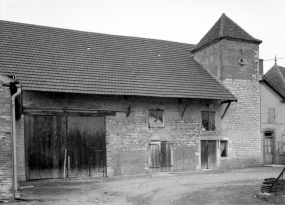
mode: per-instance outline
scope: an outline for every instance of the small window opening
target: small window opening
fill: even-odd
[[[228,142],[226,141],[220,141],[220,156],[223,157],[228,157]]]
[[[271,137],[272,136],[272,132],[265,132],[265,136]]]
[[[148,118],[149,128],[160,128],[164,127],[164,123],[163,110],[155,109],[157,110],[149,110],[148,114],[149,114]]]

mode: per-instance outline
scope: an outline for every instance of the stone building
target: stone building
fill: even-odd
[[[17,120],[17,132],[18,176],[20,180],[72,177],[86,177],[143,174],[165,171],[185,171],[201,169],[221,169],[257,166],[261,164],[260,121],[259,64],[259,45],[261,41],[252,37],[224,14],[215,24],[197,45],[150,39],[102,34],[2,21],[0,21],[1,34],[0,39],[0,75],[14,75],[22,85],[22,95],[23,115]]]
[[[275,64],[262,78],[260,82],[261,91],[261,128],[263,133],[262,142],[262,158],[264,164],[285,164],[285,106],[285,68]]]

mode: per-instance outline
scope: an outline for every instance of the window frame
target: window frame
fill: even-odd
[[[219,140],[220,155],[220,158],[228,158],[229,156],[229,141],[227,140]],[[222,156],[221,149],[221,142],[225,142],[225,147],[226,151],[224,152],[226,152],[226,156]]]
[[[206,129],[204,130],[207,131],[216,131],[216,112],[214,111],[201,111],[201,122],[202,128]],[[207,113],[208,117],[207,121],[208,125],[208,128],[204,126],[203,119],[203,113]],[[213,121],[210,121],[210,115],[211,113],[213,117],[212,120]],[[213,122],[215,123],[211,126],[210,127],[210,122]],[[214,129],[211,128],[214,126]]]
[[[165,119],[164,114],[165,116],[165,111],[161,109],[148,109],[147,122],[149,130],[150,129],[161,128],[165,128]],[[160,126],[151,126],[151,124],[149,120],[150,120],[150,116],[151,112],[155,112],[154,111],[158,112],[162,112],[162,125]]]

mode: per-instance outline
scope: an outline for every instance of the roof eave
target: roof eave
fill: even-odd
[[[223,36],[218,38],[217,38],[210,42],[204,45],[200,46],[196,48],[195,46],[194,49],[191,50],[192,53],[194,53],[203,49],[211,45],[224,39],[229,40],[243,42],[257,44],[261,44],[262,42],[263,41],[258,39],[254,40],[250,40],[235,38]]]

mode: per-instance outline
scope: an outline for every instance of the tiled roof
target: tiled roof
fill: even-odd
[[[224,38],[231,39],[242,40],[248,42],[259,44],[263,42],[262,41],[253,37],[244,30],[237,24],[228,17],[223,13],[222,15],[214,25],[200,41],[193,49],[192,52],[194,52],[202,48],[207,45],[222,39]]]
[[[276,64],[264,75],[263,76],[263,80],[267,82],[275,91],[285,99],[285,68],[277,65]]]
[[[192,45],[167,41],[85,32],[3,21],[0,21],[0,73],[8,75],[14,74],[21,83],[24,90],[78,93],[116,95],[128,95],[162,97],[193,98],[231,100],[237,100],[223,85],[216,80],[191,57]]]

